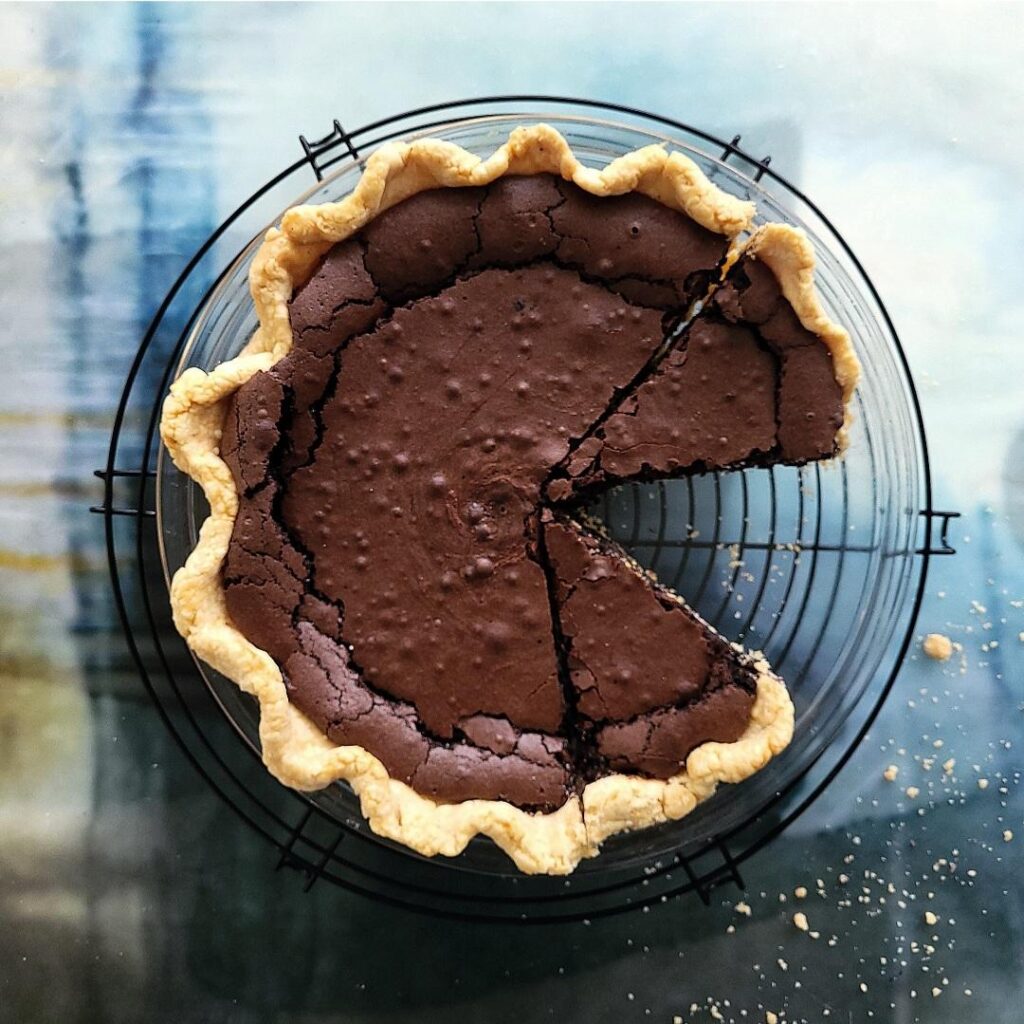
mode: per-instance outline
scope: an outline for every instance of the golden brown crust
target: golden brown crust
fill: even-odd
[[[758,770],[791,740],[794,708],[782,683],[760,663],[755,706],[746,731],[736,743],[707,743],[689,754],[685,771],[665,782],[615,774],[587,786],[580,801],[571,800],[552,814],[531,814],[504,802],[477,800],[440,805],[389,776],[378,759],[361,747],[334,745],[289,703],[277,663],[238,632],[228,617],[220,575],[238,507],[235,484],[219,453],[224,401],[252,375],[273,365],[293,344],[287,302],[326,251],[395,203],[427,188],[483,185],[505,174],[557,173],[597,196],[639,191],[683,212],[708,229],[733,237],[751,225],[753,205],[719,191],[688,158],[653,145],[619,158],[600,171],[582,166],[554,128],[539,125],[515,130],[506,144],[484,161],[452,144],[435,140],[386,144],[368,159],[362,179],[350,195],[338,203],[297,207],[285,213],[281,228],[270,229],[253,262],[249,282],[261,325],[241,355],[206,372],[190,368],[174,383],[164,405],[160,432],[176,466],[200,484],[211,507],[196,546],[172,581],[171,600],[175,624],[195,654],[259,699],[261,752],[269,770],[285,784],[307,791],[344,779],[352,785],[371,828],[426,855],[457,855],[476,834],[488,835],[527,873],[567,874],[585,857],[595,856],[602,840],[615,833],[681,817],[713,793],[719,781],[737,782]]]
[[[822,340],[832,354],[834,374],[842,389],[845,418],[839,437],[839,450],[845,449],[851,417],[852,397],[860,375],[860,366],[848,332],[829,318],[823,308],[814,282],[815,258],[813,247],[803,231],[787,224],[769,223],[759,227],[734,256],[749,255],[766,264],[773,273],[784,295],[804,327]]]

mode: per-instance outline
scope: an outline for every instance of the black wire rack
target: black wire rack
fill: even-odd
[[[877,717],[911,641],[931,557],[955,552],[948,539],[949,522],[959,513],[933,510],[927,447],[920,407],[906,360],[885,306],[850,248],[812,201],[773,169],[770,156],[756,157],[742,148],[739,134],[726,141],[676,120],[622,105],[562,97],[522,95],[479,98],[421,107],[347,132],[336,119],[329,134],[312,141],[300,135],[301,157],[252,194],[205,241],[172,285],[139,345],[115,416],[106,466],[96,472],[103,485],[102,502],[90,509],[103,517],[113,591],[129,650],[159,713],[188,759],[225,803],[278,851],[277,866],[301,872],[306,890],[322,880],[397,906],[454,918],[532,923],[590,919],[637,909],[693,892],[707,905],[716,886],[743,884],[739,866],[794,822],[832,782]],[[430,861],[376,837],[349,804],[297,793],[278,784],[266,771],[252,742],[240,742],[234,718],[172,627],[155,508],[159,408],[201,311],[238,254],[263,227],[261,210],[279,195],[281,210],[314,178],[319,183],[333,166],[353,163],[389,139],[439,129],[488,112],[516,113],[522,104],[621,118],[626,123],[675,133],[812,211],[862,279],[890,336],[916,446],[920,507],[904,511],[920,520],[905,551],[879,551],[876,537],[852,541],[856,503],[844,463],[837,473],[819,468],[783,469],[617,489],[598,508],[613,534],[728,635],[775,651],[772,662],[797,685],[821,649],[833,611],[843,597],[844,561],[862,555],[906,558],[910,575],[899,599],[899,634],[886,664],[838,735],[752,811],[713,830],[696,828],[700,841],[658,846],[653,854],[599,860],[568,879],[534,878],[479,867],[472,858]],[[826,491],[836,514],[821,515]],[[812,622],[809,638],[791,624]],[[757,577],[743,568],[761,558]],[[682,532],[665,527],[671,520],[686,524]]]

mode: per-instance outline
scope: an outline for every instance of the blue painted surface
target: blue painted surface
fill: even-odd
[[[1024,99],[1019,8],[555,5],[5,6],[0,14],[0,281],[0,922],[0,1020],[192,1021],[473,1019],[712,1020],[708,997],[725,1020],[763,1020],[768,1009],[788,1020],[1020,1021],[1017,999],[1024,977],[1024,909],[1018,880],[1024,829],[1019,781],[1024,637],[1024,349],[1017,338],[1024,315],[1021,183],[1024,142],[1014,130]],[[722,897],[708,911],[688,901],[615,922],[545,931],[441,926],[320,889],[305,898],[293,877],[269,874],[267,850],[218,807],[169,741],[126,661],[109,598],[99,523],[82,512],[97,497],[90,471],[103,462],[112,412],[141,331],[189,254],[235,204],[297,154],[296,134],[325,132],[334,116],[353,126],[419,104],[482,92],[528,91],[595,95],[677,116],[727,136],[736,132],[815,198],[849,238],[890,306],[921,389],[936,474],[936,504],[965,512],[953,535],[961,554],[935,564],[919,626],[951,635],[963,651],[945,667],[912,653],[873,735],[813,812],[747,869],[749,919]],[[812,890],[800,904],[819,940],[794,929],[796,885]],[[901,766],[896,783],[882,781],[886,764]]]

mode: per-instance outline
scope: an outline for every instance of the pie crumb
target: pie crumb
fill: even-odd
[[[989,782],[987,778],[982,777],[978,779],[977,784],[979,789],[984,790],[988,788]]]
[[[932,988],[931,993],[933,997],[937,998],[941,993],[941,988],[936,986]]]
[[[1014,837],[1012,830],[1008,829],[1003,831],[1003,840],[1008,843],[1012,841]]]
[[[674,1015],[672,1019],[672,1024],[683,1024],[683,1018],[678,1015]]]
[[[934,913],[930,911],[926,911],[924,914],[924,919],[925,923],[931,926],[935,925],[938,921],[938,917]]]
[[[750,917],[752,913],[750,906],[744,901],[741,901],[735,904],[734,909],[735,911],[744,915]]]
[[[808,920],[805,914],[801,912],[794,913],[792,920],[795,926],[800,930],[805,932],[809,930],[809,925]]]
[[[894,765],[890,765],[883,771],[883,776],[887,782],[893,782],[897,778],[899,770],[898,766]]]
[[[931,633],[926,636],[922,645],[925,654],[930,658],[941,661],[947,661],[953,653],[953,644],[949,637],[943,634]]]
[[[778,1015],[771,1011],[766,1011],[766,1016],[765,1018],[766,1024],[778,1024]]]
[[[794,891],[794,896],[798,899],[804,899],[807,895],[807,891],[806,887],[802,886],[797,886]]]
[[[911,799],[915,799],[918,797],[920,790],[915,786],[908,786],[905,791],[907,797]]]

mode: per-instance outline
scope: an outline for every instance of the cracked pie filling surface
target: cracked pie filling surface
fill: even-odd
[[[754,207],[715,188],[688,158],[649,146],[598,170],[582,167],[558,132],[541,125],[520,129],[486,161],[436,139],[385,145],[370,157],[354,193],[337,203],[294,208],[269,232],[251,267],[251,287],[261,327],[240,356],[209,371],[183,372],[165,403],[161,433],[176,464],[203,486],[211,508],[195,549],[171,586],[175,623],[197,654],[260,700],[263,759],[282,782],[306,790],[346,779],[374,830],[428,855],[457,855],[476,834],[488,835],[526,872],[567,873],[611,834],[682,817],[724,782],[742,781],[787,746],[794,712],[784,684],[757,654],[736,649],[584,518],[582,504],[619,482],[830,458],[839,452],[858,367],[846,332],[825,317],[813,288],[813,251],[800,231],[784,225],[753,226]]]

